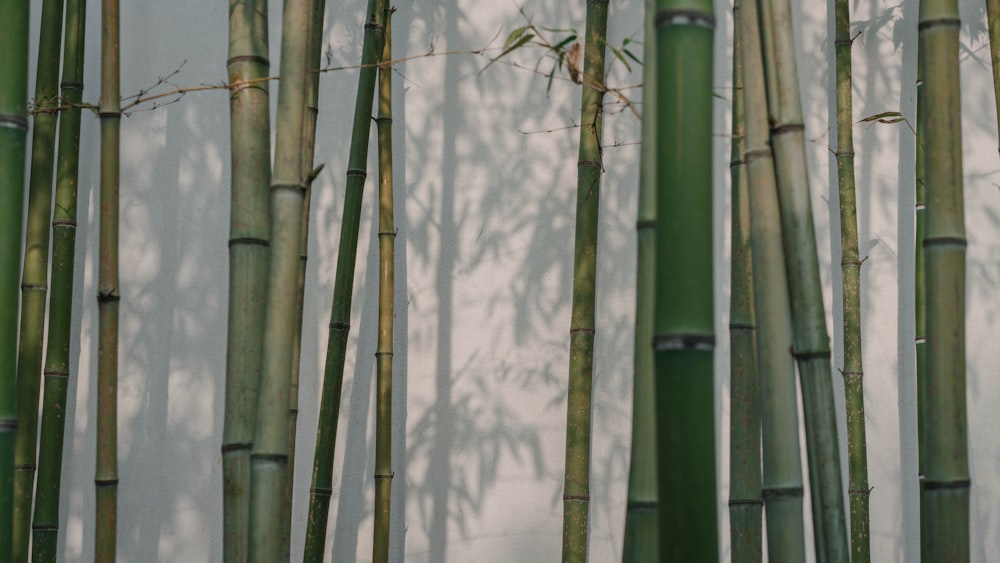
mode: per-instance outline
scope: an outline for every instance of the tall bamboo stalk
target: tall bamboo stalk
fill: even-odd
[[[101,135],[99,274],[98,287],[98,371],[97,456],[95,477],[96,499],[95,562],[114,562],[116,555],[118,466],[117,461],[117,393],[119,295],[118,249],[119,207],[120,60],[119,7],[118,0],[102,0],[101,88],[99,112]]]
[[[768,557],[776,561],[803,561],[805,557],[803,521],[803,481],[801,471],[798,410],[794,361],[788,352],[792,342],[791,318],[776,179],[767,116],[764,111],[748,111],[746,115],[746,144],[744,157],[749,184],[753,280],[763,453],[762,495],[766,505]],[[745,108],[764,108],[767,104],[759,21],[758,3],[752,0],[741,3],[740,21],[743,61]]]
[[[395,228],[393,218],[393,191],[391,66],[385,64],[379,68],[379,105],[377,122],[379,182],[379,308],[377,362],[375,486],[373,561],[377,563],[386,563],[389,557],[391,484],[393,476],[391,457],[393,349],[394,250]],[[386,5],[384,12],[385,37],[382,61],[392,60],[391,45],[391,16],[394,9]]]
[[[302,223],[292,347],[292,363],[288,413],[289,411],[288,463],[283,510],[284,516],[283,560],[288,561],[290,557],[290,546],[295,457],[297,426],[299,380],[301,365],[301,352],[302,330],[307,261],[312,184],[322,167],[313,168],[315,148],[316,124],[319,110],[318,97],[324,26],[325,0],[314,0],[313,18],[310,23],[306,80],[306,103],[302,133],[303,153],[302,161],[305,186],[302,210]]]
[[[606,39],[608,0],[588,0],[584,48],[584,60],[577,193],[573,283],[570,337],[564,491],[563,496],[563,531],[562,558],[564,562],[587,561],[588,541],[593,353],[595,334],[596,263],[600,185],[603,168],[601,141],[602,137]]]
[[[775,56],[764,59],[766,74],[773,76],[777,90],[768,90],[768,107],[771,124],[771,139],[774,151],[791,309],[795,333],[793,351],[799,370],[802,393],[817,559],[822,562],[849,561],[849,552],[842,489],[840,457],[832,386],[829,338],[827,334],[805,156],[804,127],[797,78],[790,0],[764,0],[767,12],[762,14],[764,42],[774,47],[766,50]]]
[[[988,27],[992,70],[998,127],[998,132],[1000,132],[1000,0],[986,0],[987,19]],[[998,144],[998,152],[1000,152],[1000,144]]]
[[[39,393],[40,393],[47,290],[54,152],[59,100],[58,82],[62,33],[63,0],[43,0],[41,8],[41,24],[35,86],[35,110],[33,122],[24,256],[21,287],[21,309],[17,375],[18,429],[15,454],[15,484],[13,562],[28,561],[31,511],[36,467]]]
[[[926,287],[924,272],[925,260],[923,243],[925,231],[926,200],[925,180],[925,158],[924,141],[926,137],[923,116],[925,111],[926,97],[924,93],[922,77],[923,43],[918,42],[917,93],[917,115],[915,161],[915,248],[914,275],[915,301],[914,305],[915,329],[915,347],[917,402],[918,466],[918,482],[922,508],[924,485],[926,448],[924,444],[926,412]],[[921,507],[921,531],[925,512]]]
[[[637,225],[637,268],[634,353],[634,379],[631,453],[623,557],[624,563],[640,563],[658,560],[658,510],[656,459],[656,424],[654,368],[653,350],[651,346],[653,331],[653,310],[649,305],[654,301],[656,200],[656,134],[655,57],[654,24],[655,0],[645,0],[645,9],[642,126],[642,136]]]
[[[0,0],[0,54],[0,134],[0,561],[12,557],[14,504],[14,464],[17,427],[16,380],[18,310],[19,306],[18,273],[21,260],[21,228],[23,211],[26,134],[28,129],[27,108],[29,2],[25,0]]]
[[[261,349],[266,293],[269,234],[270,134],[269,81],[261,80],[269,75],[268,44],[268,2],[261,0],[230,0],[228,76],[231,85],[230,107],[231,167],[230,270],[225,409],[222,450],[224,494],[223,535],[223,557],[227,563],[246,562],[249,547],[250,457],[257,403],[257,390],[261,368]]]
[[[924,48],[921,59],[925,105],[920,118],[925,128],[926,229],[924,237],[927,335],[925,392],[926,416],[924,428],[925,472],[923,495],[922,558],[927,561],[969,561],[969,507],[970,479],[967,444],[965,322],[965,288],[966,242],[964,221],[960,98],[958,52],[960,19],[956,0],[923,0],[920,4],[919,39]]]
[[[660,513],[660,558],[664,561],[705,561],[717,559],[713,365],[714,348],[712,254],[712,99],[714,14],[711,0],[658,0],[656,17],[657,61],[657,247],[654,340],[658,423],[657,428]]]
[[[314,19],[313,0],[286,0],[283,11],[281,61],[273,172],[270,190],[270,249],[261,368],[253,442],[251,449],[251,474],[249,560],[253,562],[270,563],[281,560],[285,529],[283,515],[285,480],[291,478],[287,473],[289,426],[289,401],[293,352],[292,351],[302,226],[302,214],[306,182],[303,163],[303,131],[306,100],[307,50],[310,40],[310,22]]]
[[[762,542],[763,500],[761,494],[761,441],[760,390],[758,381],[755,332],[756,326],[753,296],[753,273],[749,189],[744,158],[746,140],[742,73],[743,59],[740,20],[743,16],[739,0],[734,4],[732,145],[731,149],[732,229],[730,313],[730,479],[729,508],[732,562],[761,562],[763,554]]]
[[[329,335],[317,432],[316,452],[314,461],[304,556],[305,562],[321,562],[324,554],[329,503],[332,492],[333,460],[348,335],[360,220],[361,203],[366,173],[368,148],[377,64],[380,60],[384,38],[384,29],[382,21],[385,0],[368,0],[362,56],[362,68],[360,72],[348,163],[344,213],[341,230]]]
[[[70,349],[73,324],[72,305],[77,217],[77,197],[81,109],[77,105],[82,101],[85,27],[85,0],[66,0],[65,39],[61,88],[63,110],[60,118],[55,203],[52,221],[53,249],[48,331],[44,376],[44,403],[42,412],[40,441],[38,451],[38,471],[32,528],[32,561],[39,563],[55,563],[59,522],[59,505],[67,391],[70,374]]]
[[[871,490],[868,481],[863,385],[861,325],[860,280],[861,259],[858,248],[858,233],[855,188],[852,104],[852,80],[851,49],[853,41],[850,35],[850,11],[849,0],[835,0],[834,5],[837,126],[837,146],[835,154],[837,164],[840,214],[843,317],[843,374],[845,387],[848,450],[851,550],[851,560],[857,563],[867,563],[870,559],[869,500]]]

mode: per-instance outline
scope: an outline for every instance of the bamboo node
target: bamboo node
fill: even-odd
[[[0,127],[10,128],[22,131],[27,131],[28,127],[28,123],[27,118],[19,115],[5,114],[0,114]]]
[[[791,497],[800,498],[803,494],[803,488],[800,486],[792,486],[788,487],[780,487],[766,488],[762,489],[762,496],[765,500],[770,498]]]
[[[99,109],[98,114],[99,118],[104,119],[120,119],[122,112],[118,110],[107,110]]]
[[[346,174],[348,178],[353,177],[359,177],[363,179],[366,178],[367,174],[366,170],[360,169],[348,169]]]
[[[803,123],[788,123],[784,124],[780,124],[776,125],[771,128],[772,135],[779,135],[788,133],[803,132],[805,128]]]
[[[583,503],[589,502],[590,499],[589,494],[580,494],[578,495],[563,495],[563,501],[566,502],[585,502]]]
[[[393,356],[393,352],[389,351],[391,352],[377,352],[373,355],[377,358],[380,358],[385,357],[392,358]]]
[[[656,225],[655,219],[647,219],[643,220],[636,221],[636,226],[637,230],[653,229]]]
[[[240,62],[254,62],[263,64],[269,67],[269,61],[268,57],[260,55],[241,55],[232,57],[227,60],[227,67]]]
[[[595,335],[595,329],[591,327],[571,327],[570,332],[571,335],[578,334],[584,334]]]
[[[301,193],[305,193],[306,189],[306,185],[303,183],[272,183],[270,187],[271,191],[279,191],[284,190]]]
[[[746,164],[744,160],[742,159],[731,159],[730,164],[730,168],[735,168]]]
[[[590,160],[578,160],[578,167],[588,167],[595,168],[601,170],[602,168],[602,164],[600,161]]]
[[[967,240],[962,237],[928,237],[923,239],[923,247],[925,248],[933,246],[955,246],[963,248],[967,247]]]
[[[108,291],[102,292],[98,292],[97,299],[98,303],[107,303],[116,302],[120,301],[120,297],[116,290],[113,289]]]
[[[238,237],[236,238],[231,238],[228,243],[228,245],[230,248],[236,245],[246,244],[250,245],[269,246],[269,240],[253,237]]]
[[[728,325],[730,329],[747,329],[751,330],[756,328],[756,325],[754,323],[740,322],[732,322]]]
[[[792,350],[792,355],[798,360],[828,359],[830,356],[830,350],[825,350],[801,351]]]
[[[59,528],[57,524],[42,524],[32,523],[32,530],[40,532],[49,532],[58,531]]]
[[[58,370],[44,369],[43,372],[43,376],[48,377],[55,377],[63,379],[69,379],[69,372],[65,370]]]
[[[52,224],[53,227],[77,228],[77,223],[75,219],[53,219]]]
[[[853,150],[847,151],[841,151],[839,150],[834,152],[834,155],[838,158],[843,156],[844,157],[852,157],[852,159],[855,155],[855,152]]]
[[[763,499],[732,499],[728,501],[728,506],[756,506],[763,505],[764,503]]]
[[[659,351],[678,350],[712,351],[715,347],[715,339],[714,335],[695,334],[671,334],[669,335],[658,335],[654,336],[654,350]]]
[[[874,488],[874,486],[866,488],[858,489],[849,489],[849,496],[855,496],[870,497],[871,492]]]
[[[311,495],[324,496],[328,497],[332,496],[332,488],[311,487],[309,491]]]
[[[100,487],[107,487],[116,486],[120,483],[118,478],[113,478],[111,479],[95,479],[95,486]]]
[[[78,81],[63,81],[59,84],[61,89],[67,89],[74,90],[82,92],[84,88],[83,83]]]
[[[392,480],[394,476],[394,472],[391,472],[387,474],[383,473],[378,473],[374,474],[375,481],[376,480]]]
[[[764,149],[760,149],[748,151],[744,152],[744,159],[747,164],[749,164],[755,160],[762,158],[773,159],[772,152],[768,147]]]
[[[43,284],[21,284],[21,291],[38,291],[43,292],[47,291],[47,284],[41,283]]]
[[[34,472],[37,468],[37,464],[14,464],[14,471],[27,471]]]
[[[0,432],[10,432],[18,430],[18,422],[16,418],[14,419],[8,419],[0,420]]]
[[[251,445],[249,442],[243,443],[222,444],[221,451],[223,454],[235,451],[248,450],[250,449]]]
[[[936,18],[938,19],[923,20],[918,23],[918,31],[929,29],[935,27],[952,27],[959,28],[962,21],[958,18]]]
[[[715,29],[715,17],[710,13],[686,10],[662,10],[656,13],[655,22],[655,27],[682,25],[702,27],[709,29]]]
[[[923,487],[925,491],[934,490],[960,490],[969,489],[971,486],[971,479],[951,480],[944,480],[944,481],[925,479]]]
[[[337,321],[329,325],[330,330],[345,332],[349,331],[350,327],[350,324],[345,322]]]

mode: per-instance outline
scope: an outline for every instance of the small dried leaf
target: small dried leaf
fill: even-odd
[[[579,42],[575,42],[570,50],[569,54],[566,59],[567,67],[573,82],[577,84],[582,84],[580,77],[581,46]]]

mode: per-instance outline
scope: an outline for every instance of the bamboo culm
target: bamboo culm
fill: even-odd
[[[595,336],[595,309],[599,196],[603,167],[601,141],[602,136],[608,0],[588,0],[587,5],[586,29],[584,35],[584,59],[577,189],[573,287],[571,313],[564,486],[563,495],[563,531],[562,562],[583,562],[587,561],[588,541],[593,355]]]
[[[289,446],[289,401],[293,352],[292,350],[302,230],[302,217],[306,179],[302,164],[303,130],[306,100],[307,52],[310,26],[314,16],[312,0],[286,0],[284,7],[282,25],[281,60],[275,138],[275,150],[270,191],[270,226],[267,294],[264,319],[260,384],[257,390],[257,408],[251,452],[251,486],[250,503],[249,562],[268,563],[281,560],[284,538],[284,504]]]
[[[661,561],[706,561],[718,558],[715,467],[713,357],[714,345],[712,255],[712,157],[713,41],[715,22],[711,1],[658,0],[656,16],[657,116],[657,243],[654,345],[656,378]]]
[[[223,468],[223,558],[226,563],[242,563],[247,560],[249,547],[250,457],[261,363],[261,343],[265,309],[269,236],[270,132],[269,82],[259,80],[269,75],[268,46],[268,3],[261,0],[230,0],[228,76],[233,88],[230,94],[231,179],[230,250],[230,277],[226,367],[226,392],[222,450]]]
[[[65,414],[70,374],[70,348],[73,325],[72,307],[77,219],[77,197],[81,109],[77,106],[82,101],[85,27],[85,0],[67,0],[65,11],[65,39],[62,81],[62,104],[68,107],[60,115],[55,203],[52,221],[52,266],[47,345],[43,376],[44,396],[38,452],[38,472],[32,526],[32,561],[38,563],[55,563],[57,556],[62,459],[65,425]]]
[[[995,100],[995,106],[997,114],[998,130],[1000,130],[1000,0],[986,0],[987,20],[988,27],[991,62]],[[1000,141],[998,141],[998,152],[1000,152]]]
[[[30,525],[37,452],[38,412],[45,332],[45,315],[47,292],[54,153],[58,112],[51,109],[59,106],[59,74],[64,0],[43,0],[41,8],[41,20],[34,100],[36,111],[33,117],[24,256],[21,286],[21,307],[17,375],[18,429],[15,454],[14,538],[12,560],[16,563],[27,561],[30,541]]]
[[[16,382],[19,296],[18,287],[18,274],[21,261],[21,229],[23,214],[25,154],[28,127],[27,110],[29,2],[25,0],[0,0],[0,54],[0,75],[3,79],[0,83],[0,507],[4,507],[0,512],[0,560],[7,560],[12,557],[14,504],[14,465],[17,428]]]
[[[729,508],[732,562],[737,563],[759,563],[763,557],[762,544],[763,500],[761,494],[761,436],[760,401],[755,338],[756,326],[753,296],[753,273],[749,192],[744,156],[745,150],[745,130],[741,34],[740,19],[743,14],[738,0],[734,5],[733,78],[731,169],[732,198],[730,324],[730,479]]]
[[[866,438],[864,408],[861,325],[860,271],[863,260],[859,256],[857,215],[855,189],[852,101],[852,74],[849,0],[835,0],[835,36],[837,127],[837,146],[835,154],[838,174],[841,239],[842,294],[843,300],[843,374],[845,387],[848,452],[848,482],[850,508],[851,560],[856,563],[867,563],[870,559],[869,505],[871,489],[868,482]]]
[[[653,15],[655,8],[655,0],[646,0],[643,80],[642,135],[637,226],[637,266],[636,301],[632,435],[623,557],[624,563],[639,563],[659,560],[658,500],[656,464],[656,421],[652,342],[653,328],[653,311],[650,305],[654,298],[655,268],[656,174],[655,123],[655,49]]]
[[[831,355],[824,308],[806,164],[803,117],[798,87],[790,0],[764,0],[759,4],[767,7],[760,14],[766,53],[764,70],[769,79],[773,76],[775,89],[768,88],[768,109],[771,126],[771,140],[775,158],[789,296],[794,330],[793,352],[800,374],[817,560],[823,562],[845,562],[849,560],[849,552],[841,477],[842,473],[831,374]]]
[[[102,0],[101,90],[99,110],[101,137],[99,269],[98,292],[98,373],[97,456],[95,480],[96,490],[95,560],[99,563],[113,562],[116,558],[118,469],[117,440],[118,328],[120,296],[118,263],[119,201],[120,67],[119,0]]]
[[[344,210],[336,269],[333,301],[317,431],[316,451],[314,460],[304,555],[305,562],[321,562],[324,556],[329,504],[332,491],[333,455],[335,448],[342,384],[348,337],[362,198],[365,180],[377,65],[380,60],[384,38],[384,29],[382,21],[385,0],[369,0],[367,8],[361,70],[359,78],[348,165]]]
[[[920,117],[924,127],[924,171],[926,206],[926,221],[923,241],[926,300],[926,361],[923,394],[925,413],[922,447],[925,451],[922,503],[922,560],[962,562],[970,559],[969,531],[970,483],[966,402],[965,302],[966,243],[964,217],[959,69],[959,12],[956,0],[924,0],[920,3],[919,34],[924,103]]]

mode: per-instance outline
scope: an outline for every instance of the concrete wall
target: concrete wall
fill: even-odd
[[[397,273],[392,560],[401,561],[550,561],[559,558],[566,387],[579,86],[531,72],[543,52],[524,49],[480,74],[488,59],[470,54],[418,58],[399,65],[394,88],[396,175]],[[151,111],[136,111],[122,122],[119,560],[123,562],[220,560],[221,556],[221,443],[225,361],[229,163],[228,102],[225,91],[204,91]],[[863,291],[867,419],[872,495],[872,549],[877,561],[914,561],[918,556],[913,312],[913,132],[902,123],[855,127]],[[992,405],[1000,386],[989,374],[1000,359],[992,338],[1000,324],[995,288],[1000,279],[997,141],[984,11],[980,2],[963,1],[962,43],[964,154],[968,232],[968,388],[973,490],[972,545],[977,562],[1000,550],[996,506],[1000,505],[998,423]],[[629,450],[639,121],[625,106],[609,97],[601,216],[592,465],[591,562],[620,558]],[[327,164],[314,186],[304,333],[292,559],[300,558],[338,240],[356,71],[336,71],[322,76],[316,160]],[[367,561],[372,549],[374,362],[377,298],[374,185],[370,180],[363,209],[351,337],[337,447],[329,535],[333,561]],[[60,549],[66,561],[87,561],[93,552],[98,142],[97,119],[83,116],[76,309],[81,324],[68,415]],[[122,2],[122,94],[132,95],[181,67],[161,89],[224,82],[228,16],[225,2]],[[835,366],[840,366],[839,303],[839,244],[835,169],[831,165],[831,13],[825,3],[811,2],[799,8],[797,36],[813,201]],[[855,118],[898,110],[914,124],[916,1],[854,3]],[[728,185],[731,15],[729,2],[720,2],[718,12],[716,83],[716,304],[719,344],[716,359],[720,557],[728,558],[728,212]],[[393,25],[397,57],[497,45],[524,20],[515,3],[400,1]],[[364,2],[330,3],[325,24],[328,65],[358,64]],[[583,29],[585,4],[546,1],[524,4],[524,13],[540,26]],[[611,1],[609,43],[642,38],[641,2]],[[85,100],[98,98],[99,9],[90,2]],[[638,86],[641,72],[613,63],[609,85]],[[281,3],[271,2],[272,68],[277,71]],[[638,103],[640,87],[622,92]]]

